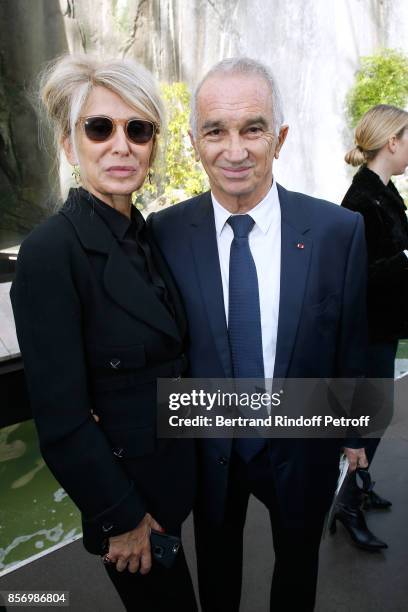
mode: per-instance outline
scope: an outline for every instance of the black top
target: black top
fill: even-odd
[[[83,199],[85,199],[93,206],[93,210],[99,215],[108,226],[118,241],[123,251],[145,281],[153,284],[156,295],[173,314],[174,309],[169,298],[164,282],[157,270],[154,261],[146,234],[145,220],[140,212],[136,207],[132,206],[130,219],[83,188],[79,188],[79,192]]]
[[[408,337],[408,259],[403,251],[408,248],[408,224],[405,204],[391,180],[386,186],[377,174],[363,165],[354,177],[352,183],[343,200],[342,206],[361,213],[364,217],[368,256],[368,312],[370,339],[374,341],[381,340],[389,341]]]

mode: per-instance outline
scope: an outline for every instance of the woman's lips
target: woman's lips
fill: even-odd
[[[129,176],[135,174],[137,170],[135,167],[127,166],[112,166],[108,168],[107,168],[106,172],[109,174],[119,176]]]

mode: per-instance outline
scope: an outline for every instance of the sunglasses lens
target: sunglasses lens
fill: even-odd
[[[84,124],[84,128],[86,136],[91,140],[97,142],[102,142],[108,139],[112,133],[113,127],[113,123],[109,118],[105,117],[90,117],[85,120]]]
[[[153,124],[147,121],[134,119],[128,122],[127,130],[128,138],[133,142],[137,144],[143,144],[148,142],[152,139],[154,132],[154,128]]]

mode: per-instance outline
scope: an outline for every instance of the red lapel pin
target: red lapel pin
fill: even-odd
[[[296,245],[298,249],[304,249],[305,247],[304,243],[299,243],[301,242],[297,243],[297,245]]]

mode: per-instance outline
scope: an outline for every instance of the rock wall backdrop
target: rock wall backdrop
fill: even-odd
[[[43,62],[67,50],[134,57],[146,65],[163,81],[186,81],[191,88],[214,62],[231,55],[244,54],[260,59],[271,66],[279,83],[284,103],[286,121],[290,127],[289,136],[276,168],[276,177],[284,186],[340,202],[351,178],[351,171],[342,160],[353,138],[345,119],[345,98],[359,67],[360,58],[386,46],[408,52],[408,2],[402,0],[0,0],[0,247],[22,236],[48,212],[50,207],[50,171],[52,156],[38,146],[36,119],[26,96]]]

